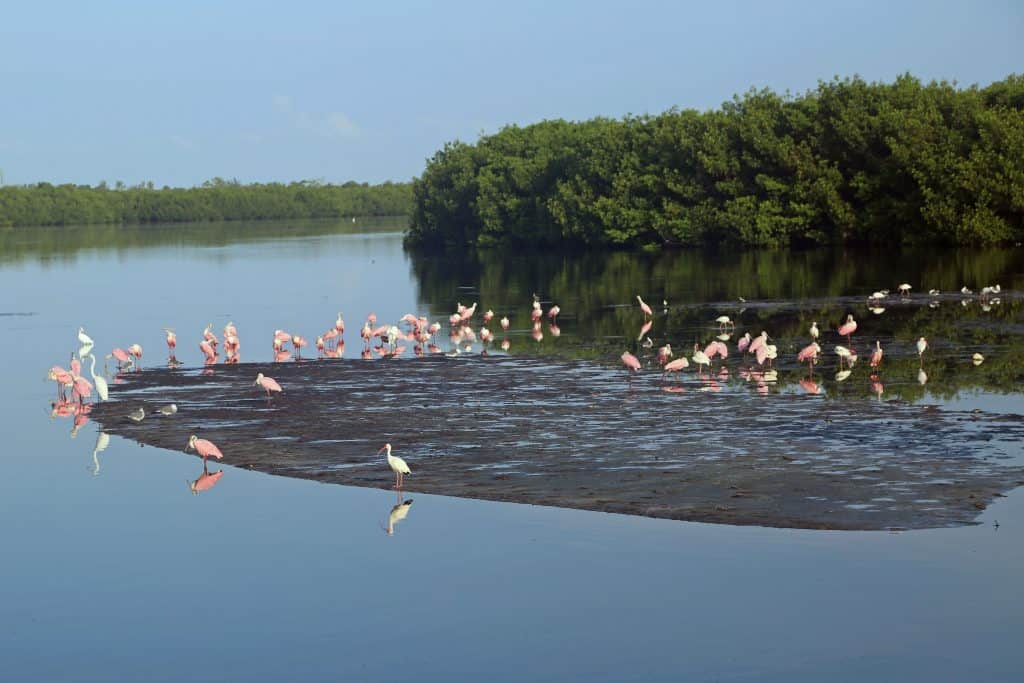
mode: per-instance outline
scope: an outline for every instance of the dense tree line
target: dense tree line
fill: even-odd
[[[154,188],[152,183],[129,187],[119,183],[115,186],[55,185],[44,183],[33,185],[0,187],[0,225],[54,225],[108,223],[137,223],[308,218],[408,214],[411,209],[411,186],[407,183],[362,184],[354,182],[336,185],[310,181],[288,183],[242,184],[217,178],[193,188]]]
[[[868,83],[859,78],[836,79],[798,96],[754,89],[709,112],[672,109],[662,114],[572,122],[557,119],[524,127],[510,126],[473,144],[451,142],[429,159],[423,175],[413,183],[414,206],[407,242],[414,245],[486,245],[502,243],[647,246],[716,244],[783,245],[802,243],[988,243],[1024,239],[1024,77],[1014,75],[986,87],[961,88],[946,82],[923,83],[908,74],[891,83]]]

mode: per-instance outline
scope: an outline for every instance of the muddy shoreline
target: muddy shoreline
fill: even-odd
[[[944,410],[895,402],[825,399],[813,395],[713,393],[691,373],[671,392],[650,372],[628,381],[622,371],[584,361],[497,356],[379,361],[336,360],[281,364],[254,363],[198,369],[154,369],[128,374],[111,390],[111,401],[95,405],[91,415],[107,433],[181,452],[192,432],[215,441],[225,453],[224,463],[274,474],[354,486],[390,488],[395,479],[377,449],[388,440],[412,468],[406,491],[706,522],[818,529],[917,529],[971,524],[993,499],[1024,483],[1024,469],[1007,458],[999,442],[1024,439],[1024,423],[1019,416]],[[268,402],[252,383],[258,371],[277,378],[286,391]],[[137,424],[126,415],[140,405],[149,411],[173,401],[180,409],[174,417],[151,415]]]

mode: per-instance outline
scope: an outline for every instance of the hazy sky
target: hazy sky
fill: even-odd
[[[8,3],[0,24],[0,169],[7,183],[153,181],[158,185],[193,185],[215,176],[251,181],[321,178],[329,181],[407,179],[419,173],[427,156],[450,139],[475,140],[479,132],[556,117],[575,119],[661,111],[674,105],[707,110],[753,85],[802,91],[836,74],[890,80],[901,73],[983,84],[1024,70],[1024,3],[1013,0],[948,2],[943,0],[687,2],[518,1],[514,2],[266,2],[246,1]]]

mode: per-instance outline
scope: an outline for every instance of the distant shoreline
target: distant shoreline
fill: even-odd
[[[233,181],[215,179],[193,188],[156,188],[150,183],[129,187],[119,183],[112,187],[102,183],[97,186],[41,183],[30,185],[0,187],[0,227],[32,227],[109,224],[121,225],[259,220],[336,219],[364,216],[408,216],[412,209],[411,183],[383,183],[375,185],[352,182],[336,185],[313,181],[243,184]]]

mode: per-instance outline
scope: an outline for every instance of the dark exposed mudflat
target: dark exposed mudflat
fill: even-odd
[[[699,521],[783,527],[841,529],[928,528],[970,524],[992,499],[1024,482],[1024,468],[1003,454],[1001,443],[1024,438],[1024,425],[1019,416],[944,410],[895,402],[840,400],[797,394],[709,393],[692,372],[669,393],[651,372],[627,381],[624,372],[588,362],[494,356],[376,361],[341,360],[219,366],[206,370],[148,370],[127,376],[91,414],[105,431],[156,446],[183,451],[192,432],[214,441],[223,449],[225,463],[270,473],[365,487],[389,488],[395,480],[378,449],[388,440],[413,469],[405,484],[408,491]],[[172,417],[150,416],[138,425],[124,416],[139,404],[149,409],[175,401],[181,411]],[[259,370],[279,380],[286,391],[268,403],[252,382]]]

